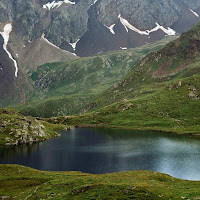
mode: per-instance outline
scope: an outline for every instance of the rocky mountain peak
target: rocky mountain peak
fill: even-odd
[[[200,0],[194,0],[192,1],[186,0],[93,0],[18,0],[1,0],[0,5],[0,39],[1,43],[0,52],[2,52],[0,60],[0,64],[6,63],[8,74],[14,77],[6,77],[6,80],[12,80],[12,85],[14,84],[17,91],[22,86],[18,87],[15,81],[18,75],[25,81],[28,72],[35,70],[36,67],[45,63],[58,62],[81,57],[93,55],[102,52],[132,48],[156,41],[168,36],[180,34],[184,32],[190,28],[200,20]],[[5,36],[4,28],[9,24],[12,28],[9,33],[9,37]],[[1,69],[5,70],[5,64]]]

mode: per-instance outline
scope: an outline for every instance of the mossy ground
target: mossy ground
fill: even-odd
[[[82,199],[124,199],[152,200],[181,199],[200,199],[200,181],[190,181],[180,180],[164,174],[148,171],[135,171],[116,173],[99,175],[87,174],[79,172],[49,172],[39,171],[29,168],[17,165],[0,165],[0,197],[5,196],[9,199]]]

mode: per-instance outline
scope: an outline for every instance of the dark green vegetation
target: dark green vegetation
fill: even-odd
[[[22,115],[16,111],[11,109],[0,109],[0,145],[4,144],[8,145],[13,144],[21,144],[25,143],[34,142],[47,139],[58,136],[55,131],[61,130],[65,126],[50,124],[46,122],[40,121],[31,117],[26,117]]]
[[[94,175],[77,172],[47,172],[39,171],[29,168],[17,165],[0,165],[0,197],[7,197],[7,199],[82,199],[136,199],[140,200],[173,199],[199,199],[200,195],[199,190],[200,182],[196,181],[190,181],[180,180],[167,175],[155,172],[145,171],[141,171],[125,172],[101,175]]]
[[[164,48],[155,53],[151,53],[140,61],[140,63],[133,68],[122,80],[115,84],[107,91],[95,97],[84,109],[90,112],[79,116],[57,118],[57,122],[62,121],[62,123],[70,123],[80,125],[96,125],[114,127],[121,127],[170,131],[180,133],[194,133],[198,135],[200,132],[200,116],[198,111],[200,110],[200,52],[200,24],[199,24],[176,40],[170,43]]]
[[[15,107],[19,111],[26,115],[43,117],[60,116],[78,113],[83,109],[85,104],[91,100],[95,96],[107,89],[127,74],[139,61],[145,55],[151,51],[160,49],[167,43],[178,36],[168,37],[161,41],[134,49],[101,54],[86,58],[82,58],[72,61],[61,63],[46,64],[37,68],[36,72],[30,72],[29,76],[31,81],[34,85],[41,97],[36,96],[28,103]]]

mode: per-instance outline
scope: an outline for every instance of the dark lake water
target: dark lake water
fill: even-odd
[[[41,170],[62,171],[79,171],[96,174],[114,172],[136,170],[150,170],[165,173],[173,176],[179,178],[191,180],[200,180],[200,141],[188,136],[149,131],[139,131],[114,129],[96,128],[75,128],[69,131],[61,133],[61,137],[38,143],[20,146],[10,147],[0,147],[0,164],[7,163],[20,164]]]

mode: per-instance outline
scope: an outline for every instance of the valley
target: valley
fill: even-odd
[[[98,54],[91,57],[77,59],[72,61],[46,64],[38,67],[37,70],[29,73],[29,80],[35,88],[37,92],[37,94],[25,104],[19,105],[14,107],[25,115],[30,115],[36,117],[52,117],[76,114],[84,111],[84,107],[87,102],[110,87],[124,76],[138,63],[140,59],[150,52],[158,50],[170,41],[176,39],[178,36],[170,36],[158,42],[142,46],[134,49]]]
[[[25,2],[12,0],[2,0],[0,4],[1,15],[0,18],[0,37],[1,45],[0,49],[1,55],[0,64],[0,75],[1,79],[0,96],[0,106],[5,107],[18,104],[22,104],[41,97],[39,93],[28,79],[29,75],[40,66],[46,63],[59,62],[63,62],[76,59],[80,57],[86,57],[95,55],[100,53],[125,49],[129,49],[159,41],[168,36],[177,36],[188,30],[199,21],[200,9],[200,5],[199,0],[195,0],[192,2],[185,0],[178,1],[174,0],[151,1],[147,0],[135,0],[134,4],[131,0],[120,0],[116,1],[112,0],[107,1],[103,0],[96,1],[92,0],[85,1],[81,0],[67,1],[29,0]],[[66,108],[64,113],[72,114],[70,108]],[[4,32],[4,28],[10,26],[9,32]],[[55,116],[56,110],[52,113],[47,113]],[[120,78],[127,72],[125,71]],[[4,46],[7,50],[6,54]]]
[[[0,5],[0,189],[0,199],[126,199],[151,200],[200,199],[199,184],[200,112],[200,0],[70,0],[25,0],[1,0]]]

